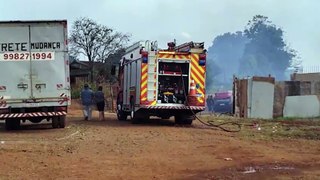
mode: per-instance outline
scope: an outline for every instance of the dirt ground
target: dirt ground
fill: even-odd
[[[95,115],[96,119],[89,121],[84,121],[81,112],[78,108],[74,107],[70,111],[68,117],[68,126],[64,129],[52,129],[50,124],[33,125],[27,124],[22,126],[21,130],[8,132],[4,130],[4,124],[0,121],[0,179],[320,179],[320,138],[316,137],[310,138],[303,136],[294,136],[293,132],[287,136],[272,136],[253,126],[245,128],[239,133],[230,133],[215,129],[208,129],[197,121],[191,126],[175,126],[172,120],[165,120],[153,119],[138,125],[132,125],[129,121],[121,122],[117,121],[115,114],[106,113],[107,121],[98,121],[96,112]],[[314,131],[320,131],[318,125]]]

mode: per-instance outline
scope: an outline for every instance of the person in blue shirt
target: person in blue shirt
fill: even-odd
[[[81,100],[83,107],[83,113],[86,121],[87,120],[91,120],[92,116],[92,107],[94,94],[92,90],[89,88],[88,84],[85,84],[83,90],[81,92]]]
[[[99,120],[103,120],[101,121],[105,120],[104,113],[105,103],[105,99],[104,94],[102,90],[103,90],[102,86],[99,86],[97,91],[95,92],[94,96],[96,105],[99,112]]]

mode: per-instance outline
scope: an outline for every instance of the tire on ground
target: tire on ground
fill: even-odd
[[[63,116],[59,116],[59,127],[61,128],[65,128],[66,124],[66,116],[65,115]]]
[[[137,124],[141,123],[141,119],[139,118],[137,113],[136,112],[135,113],[133,109],[130,114],[131,119],[131,123],[133,124]]]
[[[33,123],[39,123],[45,118],[39,117],[32,117],[34,118],[30,118],[29,121]]]
[[[118,105],[117,110],[117,119],[120,121],[126,121],[127,119],[127,114],[122,110],[121,105]]]
[[[59,117],[58,116],[54,116],[53,118],[52,116],[52,127],[55,128],[59,128]]]
[[[20,126],[21,120],[19,119],[6,119],[5,122],[5,129],[8,130],[15,130],[20,128]]]
[[[183,121],[183,124],[187,125],[191,125],[194,119],[195,119],[194,115],[188,115],[190,116],[186,116]]]
[[[144,121],[149,120],[150,116],[148,114],[144,114],[141,112],[134,112],[132,110],[130,115],[131,117],[131,123],[134,124],[139,124],[143,122]]]
[[[193,121],[195,118],[195,116],[193,115],[175,115],[175,122],[176,124],[185,125],[191,125]]]
[[[166,119],[170,119],[171,116],[161,116],[161,119],[165,120]]]

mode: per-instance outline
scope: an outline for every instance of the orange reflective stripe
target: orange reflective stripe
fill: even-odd
[[[141,91],[140,98],[141,102],[143,102],[147,100],[147,85],[148,73],[147,75],[148,68],[148,64],[143,63],[141,66]]]
[[[199,66],[198,61],[198,57],[200,57],[196,54],[192,54],[191,57],[191,78],[195,80],[195,83],[199,85],[197,92],[198,94],[202,94],[202,96],[197,98],[198,102],[203,103],[204,103],[205,85],[205,67],[201,66]]]

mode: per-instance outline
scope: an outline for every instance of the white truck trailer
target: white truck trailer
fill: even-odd
[[[70,89],[69,68],[67,42],[67,20],[56,21],[12,21],[0,22],[0,120],[5,120],[5,126],[7,130],[17,129],[22,121],[28,120],[33,123],[39,123],[43,120],[52,120],[52,124],[53,128],[65,128],[67,108],[70,103]]]

